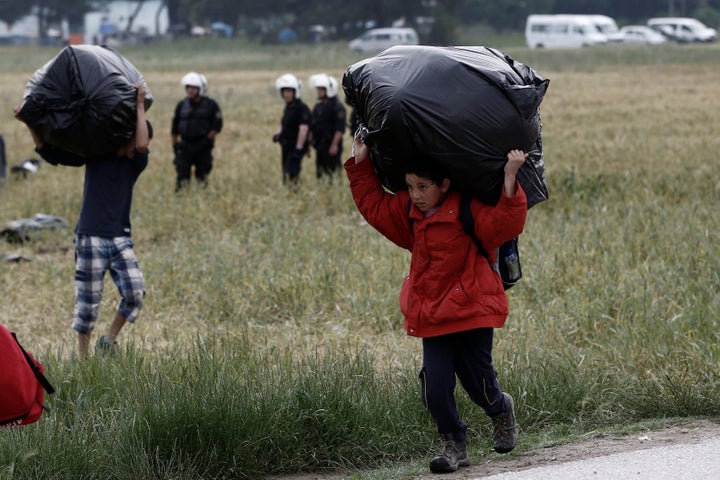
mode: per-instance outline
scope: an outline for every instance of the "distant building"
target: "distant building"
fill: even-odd
[[[103,5],[97,10],[86,14],[84,20],[84,43],[112,43],[115,40],[122,43],[130,18],[138,7],[138,2],[126,1],[114,1]],[[169,24],[169,17],[166,5],[161,0],[145,0],[134,19],[130,31],[133,36],[142,38],[158,36],[167,33]]]
[[[37,13],[31,13],[20,18],[11,24],[0,20],[0,44],[7,45],[19,45],[38,44],[40,37],[40,21]],[[57,23],[52,24],[45,33],[43,40],[46,45],[54,45],[59,44],[68,39],[69,33],[69,26],[67,20],[64,19]],[[34,7],[33,12],[37,11]]]
[[[27,15],[15,21],[12,25],[8,25],[5,21],[0,21],[0,44],[25,44],[34,43],[39,36],[39,23],[37,15]]]

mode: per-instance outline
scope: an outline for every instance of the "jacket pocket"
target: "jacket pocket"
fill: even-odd
[[[460,282],[456,282],[451,289],[448,290],[443,297],[436,302],[433,309],[428,316],[430,323],[437,324],[447,323],[454,320],[463,319],[467,316],[469,312],[478,310],[472,306],[475,303],[465,290]]]
[[[507,308],[506,303],[502,301],[504,294],[502,291],[498,293],[488,293],[474,290],[470,287],[465,285],[461,282],[457,282],[453,287],[437,305],[435,310],[431,316],[433,323],[438,324],[451,322],[457,320],[466,320],[470,318],[477,318],[488,315],[496,315],[506,313]]]
[[[414,296],[412,293],[412,288],[409,276],[406,276],[403,281],[400,292],[399,300],[400,308],[401,312],[407,317],[413,317],[413,303],[417,304],[417,302],[413,302],[412,299]],[[414,305],[416,309],[418,305]]]

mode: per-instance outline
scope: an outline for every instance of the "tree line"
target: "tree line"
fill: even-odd
[[[365,0],[359,3],[341,0],[161,0],[161,8],[167,8],[170,24],[176,27],[195,25],[208,25],[212,22],[223,22],[233,27],[233,35],[255,38],[275,38],[278,31],[287,28],[306,33],[312,26],[320,26],[330,38],[347,39],[372,26],[390,26],[399,20],[407,26],[418,27],[427,42],[451,42],[456,27],[466,24],[484,24],[498,32],[522,30],[527,15],[537,13],[584,13],[603,14],[613,17],[621,24],[644,22],[647,18],[655,16],[689,16],[697,18],[712,27],[720,26],[720,0],[526,0],[522,2],[515,0]],[[72,30],[81,31],[84,13],[101,7],[113,0],[0,0],[0,19],[11,24],[26,14],[36,13],[40,16],[40,32],[46,32],[48,27],[63,20],[68,21]],[[149,0],[133,0],[139,6]]]

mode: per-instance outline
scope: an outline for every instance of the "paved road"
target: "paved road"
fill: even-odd
[[[471,480],[590,480],[716,480],[720,479],[720,437],[714,437],[692,444],[673,445],[620,453],[554,465],[534,468],[517,472],[510,472],[475,478]]]

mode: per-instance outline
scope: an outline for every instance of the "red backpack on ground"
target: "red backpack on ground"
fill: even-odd
[[[16,425],[24,425],[36,422],[40,417],[44,409],[44,391],[51,395],[55,390],[45,377],[43,365],[24,350],[17,340],[15,334],[10,332],[4,325],[0,324],[0,428]]]

